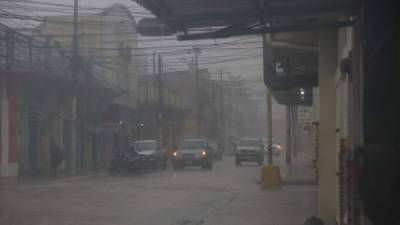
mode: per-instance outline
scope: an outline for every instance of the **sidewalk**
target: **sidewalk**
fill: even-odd
[[[104,173],[104,171],[92,171],[94,172],[90,172],[82,173],[78,175],[74,176],[67,174],[63,173],[58,175],[57,178],[50,178],[49,176],[45,175],[25,175],[17,177],[7,178],[0,178],[0,185],[28,185],[56,183],[61,183],[65,182],[81,180],[86,178],[100,175]]]
[[[284,184],[289,185],[287,184],[301,185],[299,184],[310,185],[316,185],[316,181],[314,173],[312,166],[312,156],[305,153],[300,152],[295,158],[292,158],[292,164],[286,164],[284,157],[281,156],[279,164],[280,168],[281,176]]]

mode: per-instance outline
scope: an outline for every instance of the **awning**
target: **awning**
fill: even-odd
[[[188,40],[212,38],[218,38],[243,35],[306,30],[347,26],[352,25],[353,21],[349,17],[357,8],[353,0],[242,0],[135,0],[140,4],[155,14],[160,21],[166,24],[178,34],[178,38],[182,40]]]
[[[318,47],[316,31],[322,29],[350,26],[354,24],[354,15],[359,8],[359,1],[353,0],[134,0],[155,14],[160,22],[167,25],[170,29],[178,35],[178,39],[183,40],[211,39],[245,35],[270,34],[269,47],[264,53],[264,82],[272,91],[274,97],[280,104],[295,105],[312,105],[312,87],[318,86]],[[298,94],[301,89],[305,90],[305,95]],[[281,72],[276,68],[281,67]]]

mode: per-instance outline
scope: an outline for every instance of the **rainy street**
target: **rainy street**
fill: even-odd
[[[398,95],[400,84],[400,1],[362,0],[33,0],[0,0],[0,225],[400,225],[397,207],[400,201],[400,103]]]
[[[247,224],[253,225],[286,225],[301,224],[305,218],[316,213],[316,185],[284,185],[281,191],[261,191],[258,184],[259,168],[256,164],[248,163],[241,166],[235,166],[233,157],[226,156],[223,161],[216,162],[212,171],[204,170],[195,167],[176,172],[170,168],[165,172],[147,173],[140,175],[113,177],[103,174],[93,176],[35,183],[23,182],[19,184],[10,183],[3,186],[2,195],[2,208],[0,224],[15,225],[29,224],[34,225],[45,225],[49,224],[68,225],[188,225],[196,224],[225,225]],[[292,169],[297,174],[290,174],[300,179],[306,179],[308,171],[304,168],[297,168],[295,163]],[[282,178],[287,180],[289,175],[282,165]]]

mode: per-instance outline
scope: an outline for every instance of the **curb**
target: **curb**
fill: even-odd
[[[99,176],[105,175],[105,173],[98,173],[96,174],[84,175],[68,177],[54,180],[49,183],[56,184],[61,183],[65,183],[77,181],[87,178]]]

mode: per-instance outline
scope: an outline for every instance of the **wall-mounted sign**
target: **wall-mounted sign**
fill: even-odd
[[[311,107],[303,106],[299,106],[298,109],[298,122],[302,124],[307,124],[311,123],[312,116],[313,110],[313,108]]]

